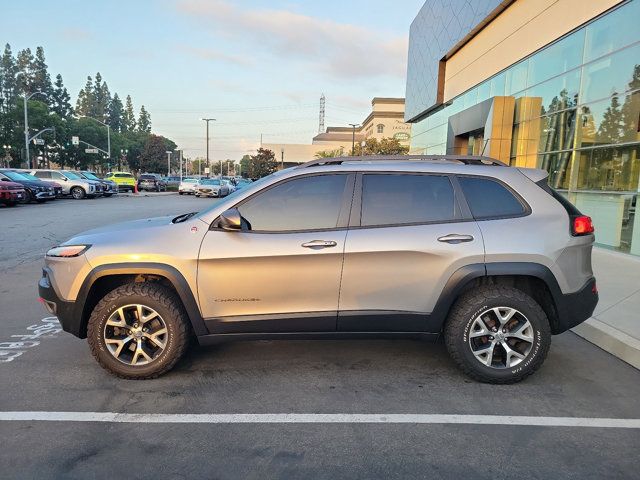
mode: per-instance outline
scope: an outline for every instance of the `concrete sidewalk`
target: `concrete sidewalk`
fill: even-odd
[[[592,318],[576,327],[572,331],[594,344],[639,369],[640,369],[640,258],[600,248],[593,248],[593,267],[597,282],[600,299]]]

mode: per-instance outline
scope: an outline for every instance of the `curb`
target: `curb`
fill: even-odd
[[[633,337],[594,318],[590,318],[583,323],[573,328],[572,331],[583,338],[634,367],[640,370],[640,340]]]

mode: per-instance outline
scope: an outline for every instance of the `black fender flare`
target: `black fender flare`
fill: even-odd
[[[195,334],[199,336],[208,333],[204,321],[193,292],[183,275],[174,267],[166,264],[156,263],[134,262],[136,263],[118,263],[101,265],[92,269],[85,278],[76,298],[76,303],[82,312],[81,321],[84,325],[90,314],[87,307],[87,299],[91,289],[97,280],[103,277],[115,275],[136,275],[145,274],[156,275],[167,279],[176,291],[189,317]]]

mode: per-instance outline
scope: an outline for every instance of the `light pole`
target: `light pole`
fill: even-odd
[[[128,149],[121,149],[120,154],[121,154],[120,159],[118,163],[118,170],[120,170],[122,169],[121,165],[121,161],[126,157],[128,153]]]
[[[281,147],[281,170],[284,170],[284,147]]]
[[[178,150],[179,156],[179,174],[180,182],[182,182],[183,170],[182,171],[183,157],[183,150]]]
[[[355,156],[355,135],[356,127],[360,124],[349,124],[352,128],[352,150],[351,155],[354,156]]]
[[[10,167],[9,160],[8,158],[11,158],[9,153],[11,149],[11,145],[3,145],[4,152],[4,156],[2,164],[5,165],[6,162],[6,168]]]
[[[170,175],[170,167],[171,151],[167,151],[165,152],[167,155],[167,177],[171,176]]]
[[[37,94],[43,95],[46,99],[48,97],[44,92],[36,91],[27,96],[26,93],[23,97],[24,107],[24,122],[25,148],[27,164],[28,167],[31,168],[30,156],[29,147],[29,138],[28,115],[28,110],[27,105],[30,98]],[[33,165],[33,168],[36,168],[36,165]]]
[[[202,118],[201,120],[206,122],[206,155],[207,167],[210,167],[209,154],[209,122],[212,121],[216,121],[216,119],[214,118]],[[201,174],[201,161],[200,163],[200,176]]]
[[[107,154],[109,158],[109,162],[111,157],[110,140],[110,126],[107,124],[93,117],[88,116],[84,115],[82,115],[77,118],[85,118],[93,120],[99,123],[107,128],[107,139],[108,143]]]

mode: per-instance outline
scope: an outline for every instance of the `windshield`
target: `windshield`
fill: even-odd
[[[81,177],[75,173],[70,171],[64,171],[62,172],[67,178],[72,179],[81,179]]]
[[[197,183],[198,181],[197,179],[191,178],[183,178],[182,182],[183,181],[185,183]]]
[[[3,171],[2,173],[12,180],[20,181],[29,180],[31,176],[29,174],[25,174],[12,171]],[[33,177],[33,178],[37,180],[37,178]]]
[[[154,179],[155,181],[156,177],[152,175],[141,175],[140,178],[143,179]]]
[[[82,175],[86,178],[93,180],[100,180],[96,175],[90,172],[81,172]]]
[[[220,185],[220,181],[215,179],[204,179],[200,181],[201,184],[206,185]]]

